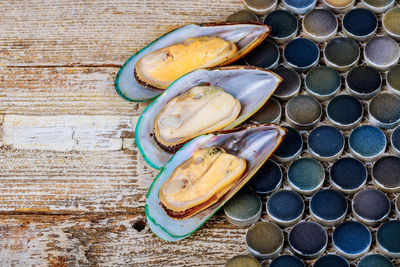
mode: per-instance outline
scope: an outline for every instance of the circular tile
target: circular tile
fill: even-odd
[[[284,10],[275,10],[266,16],[264,23],[272,28],[271,32],[269,36],[275,41],[280,44],[288,41],[292,39],[296,36],[298,29],[298,21],[296,17],[291,12]]]
[[[273,223],[267,222],[258,222],[248,229],[246,233],[246,247],[250,253],[257,258],[263,259],[272,258],[278,256],[283,247],[284,241],[284,236],[282,231],[279,226]]]
[[[271,160],[267,160],[257,172],[251,179],[247,184],[258,194],[264,196],[276,190],[280,187],[282,180],[282,171],[279,165]]]
[[[322,187],[325,177],[325,172],[323,167],[317,160],[310,158],[302,158],[295,161],[289,166],[287,176],[288,181],[289,185],[292,189],[305,195],[311,195]]]
[[[332,161],[337,159],[342,153],[344,149],[345,141],[343,136],[339,130],[332,126],[324,125],[325,126],[320,126],[311,131],[308,137],[307,141],[309,150],[311,155],[319,160],[327,162],[328,161]]]
[[[380,37],[375,37],[369,40],[366,45],[364,49],[364,59],[366,64],[379,69],[380,70],[385,71],[396,65],[399,60],[400,54],[400,46],[396,41],[391,38],[384,36],[378,36]]]
[[[260,123],[270,123],[277,124],[279,123],[281,118],[282,110],[280,103],[274,98],[270,97],[268,100],[250,119],[252,121]]]
[[[348,264],[347,260],[340,256],[332,254],[328,254],[330,255],[326,255],[318,259],[313,265],[313,267],[350,267],[349,262]]]
[[[304,263],[298,258],[294,256],[290,255],[281,255],[275,259],[270,263],[269,267],[289,267],[287,266],[294,267],[305,267]]]
[[[355,8],[357,9],[353,9],[346,13],[342,21],[342,28],[345,35],[358,41],[364,41],[372,37],[376,33],[378,26],[378,20],[374,13],[367,9],[359,8]]]
[[[288,237],[288,241],[289,245],[294,253],[300,257],[306,259],[313,259],[317,258],[325,251],[328,241],[328,236],[324,228],[317,223],[313,222],[306,221],[296,224],[290,231]]]
[[[287,129],[287,132],[285,138],[276,150],[273,155],[275,159],[281,162],[289,162],[293,160],[298,157],[301,153],[303,145],[303,142],[302,137],[298,131],[291,127],[287,126],[282,126]]]
[[[349,94],[354,96],[360,99],[369,99],[376,95],[381,89],[382,83],[382,78],[380,73],[376,69],[369,66],[357,66],[350,70],[346,77],[346,89]]]
[[[397,40],[400,40],[400,25],[399,21],[400,13],[400,7],[395,7],[386,12],[383,17],[382,22],[383,28],[386,33],[393,38]]]
[[[296,95],[298,95],[300,88],[301,84],[301,80],[300,77],[297,72],[292,69],[280,67],[275,69],[274,68],[273,72],[279,75],[283,80],[279,85],[277,89],[274,91],[273,96],[281,100],[282,101],[287,101],[291,98]]]
[[[346,130],[352,129],[361,122],[363,114],[363,107],[360,101],[354,97],[346,94],[336,96],[331,100],[330,100],[326,108],[326,113],[329,121],[335,126],[341,129]]]
[[[308,93],[316,98],[321,101],[325,101],[331,98],[340,90],[341,86],[341,79],[339,74],[336,69],[329,67],[323,66],[319,66],[311,69],[307,74],[305,80],[305,88]]]
[[[393,263],[386,257],[382,255],[376,254],[372,254],[366,256],[361,259],[357,266],[358,267],[394,267]]]
[[[386,11],[392,7],[394,5],[395,1],[396,0],[362,0],[362,5],[366,8],[376,13],[382,13]]]
[[[362,125],[353,130],[348,140],[349,148],[352,155],[357,158],[364,161],[374,161],[380,157],[385,151],[387,142],[385,135],[379,128],[369,125]]]
[[[343,221],[346,215],[348,206],[346,198],[339,192],[331,189],[325,189],[315,193],[312,197],[310,201],[310,214],[313,219],[322,225],[327,226],[333,226]]]
[[[400,126],[399,126],[392,132],[391,137],[391,143],[393,151],[398,155],[400,155]]]
[[[354,6],[355,0],[322,0],[323,5],[335,11],[336,12],[345,12],[349,10]]]
[[[398,65],[397,65],[391,69],[389,71],[387,75],[386,83],[388,90],[398,95],[400,95],[400,64]]]
[[[273,193],[269,198],[266,204],[267,213],[270,219],[274,222],[284,227],[292,225],[296,223],[300,220],[303,215],[305,207],[304,201],[299,194],[290,190],[280,190],[280,191]]]
[[[244,61],[249,65],[268,69],[273,68],[274,68],[278,65],[280,53],[278,48],[274,43],[267,39],[264,41],[248,54],[244,57]]]
[[[359,192],[355,195],[352,201],[352,208],[354,217],[361,222],[367,225],[375,225],[379,222],[383,221],[389,214],[391,206],[389,198],[382,192],[378,190],[374,189],[367,189]]]
[[[334,37],[337,31],[338,26],[338,22],[334,14],[330,11],[326,9],[315,9],[310,12],[306,14],[302,22],[303,29],[306,36],[311,39],[317,42],[324,42]]]
[[[385,156],[376,161],[373,166],[372,173],[372,177],[375,184],[381,189],[388,192],[400,192],[400,158],[395,156]]]
[[[347,157],[348,158],[342,158],[335,162],[331,167],[329,172],[330,180],[331,184],[336,188],[341,191],[345,193],[350,194],[354,193],[361,189],[366,183],[368,173],[366,168],[363,163],[356,159]]]
[[[228,16],[226,20],[228,22],[240,22],[253,21],[258,22],[258,16],[253,13],[249,11],[245,10],[242,10],[235,12]]]
[[[345,37],[338,37],[329,41],[325,47],[324,52],[324,59],[327,66],[333,67],[340,71],[346,71],[352,67],[356,65],[359,60],[360,56],[360,49],[355,41],[349,38]]]
[[[285,109],[285,113],[286,119],[290,125],[297,129],[304,130],[313,128],[320,120],[322,113],[322,108],[319,102],[314,97],[305,95],[298,95],[289,100],[287,104]]]
[[[332,237],[333,246],[336,251],[341,255],[348,259],[354,259],[358,258],[367,253],[370,247],[372,241],[372,237],[370,232],[366,226],[361,223],[353,221],[346,221],[341,224],[335,228]]]
[[[388,221],[382,224],[378,230],[377,235],[377,242],[378,246],[383,253],[387,256],[393,258],[400,258],[400,221],[396,220],[391,220],[393,221]]]
[[[319,57],[319,48],[314,42],[309,39],[303,38],[297,38],[287,43],[284,49],[283,55],[287,65],[299,71],[305,71],[314,66],[318,63]]]
[[[226,267],[245,267],[243,266],[250,267],[261,267],[261,264],[253,257],[249,255],[237,255],[228,260],[225,266]]]
[[[241,190],[232,197],[224,206],[224,212],[228,221],[233,225],[242,226],[248,226],[253,224],[257,222],[261,215],[262,203],[259,197],[255,194],[246,190]]]
[[[264,15],[270,12],[276,8],[278,0],[243,0],[243,2],[246,8],[255,13],[259,15]]]
[[[397,216],[400,216],[400,199],[399,194],[396,198],[396,202],[395,204]]]
[[[304,14],[312,10],[316,5],[317,0],[283,0],[283,3],[286,9],[291,10],[293,13],[298,14]]]
[[[388,93],[382,93],[374,97],[369,104],[368,108],[369,110],[369,116],[370,122],[376,125],[381,128],[393,128],[400,123],[400,96]]]

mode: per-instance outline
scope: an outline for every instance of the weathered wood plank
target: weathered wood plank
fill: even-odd
[[[183,5],[179,0],[154,1],[150,0],[136,1],[125,0],[119,1],[105,0],[87,1],[83,0],[77,1],[62,0],[54,1],[41,0],[19,1],[6,0],[0,2],[0,65],[7,66],[39,66],[60,65],[64,66],[79,65],[120,65],[130,57],[137,49],[141,48],[162,34],[180,25],[195,22],[224,21],[228,14],[243,7],[240,0],[225,0],[213,2],[211,9],[209,0],[185,1]]]
[[[155,237],[151,232],[145,222],[144,215],[96,216],[0,216],[0,265],[28,266],[32,265],[41,266],[55,265],[60,266],[118,266],[214,266],[223,265],[227,259],[239,253],[245,253],[244,237],[245,229],[232,226],[226,223],[225,219],[219,215],[215,216],[192,236],[178,243],[165,242]]]
[[[116,213],[135,213],[144,211],[145,196],[150,185],[158,171],[148,168],[136,150],[102,151],[80,151],[60,152],[29,150],[19,150],[4,146],[0,148],[0,213],[14,214],[26,213],[66,214],[85,213],[89,214],[109,212]]]
[[[3,128],[3,144],[19,149],[30,149],[60,151],[86,151],[95,150],[110,151],[122,149],[122,138],[127,137],[133,137],[133,128],[130,117],[126,116],[88,116],[84,115],[42,116],[5,115],[4,119]]]
[[[114,89],[114,78],[119,68],[97,68],[75,67],[73,68],[2,68],[0,71],[0,114],[43,115],[108,115],[131,116],[139,115],[143,110],[147,103],[131,103],[118,96]]]

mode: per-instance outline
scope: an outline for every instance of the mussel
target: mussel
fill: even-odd
[[[138,52],[126,61],[118,73],[115,80],[115,87],[117,92],[124,98],[131,101],[144,101],[153,99],[160,94],[177,78],[195,69],[202,68],[227,65],[237,60],[249,52],[264,40],[268,35],[271,29],[266,25],[255,22],[227,22],[223,23],[193,24],[180,27],[160,37]]]
[[[261,108],[281,82],[281,77],[267,70],[248,66],[230,66],[210,69],[198,69],[180,78],[171,85],[168,90],[147,107],[138,120],[135,132],[136,144],[147,163],[154,168],[160,169],[166,164],[176,150],[180,148],[183,144],[199,135],[217,131],[231,129],[243,122]]]
[[[168,241],[175,241],[180,240],[190,235],[208,219],[252,177],[279,145],[285,136],[286,130],[278,126],[269,124],[253,124],[230,130],[200,136],[184,145],[171,159],[154,180],[147,195],[145,208],[148,223],[152,231],[161,238]],[[215,179],[210,179],[211,175]]]

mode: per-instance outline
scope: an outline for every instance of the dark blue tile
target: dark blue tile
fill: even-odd
[[[352,131],[348,140],[350,152],[356,157],[361,160],[369,161],[373,161],[383,154],[385,150],[387,141],[384,133],[378,128],[374,126],[368,125],[364,125],[359,127]]]
[[[296,35],[298,28],[298,23],[297,18],[293,14],[288,11],[284,10],[275,10],[266,16],[264,23],[265,24],[271,27],[272,31],[271,30],[270,36],[275,40],[280,43],[282,43],[292,38]]]
[[[271,41],[267,39],[268,40],[265,40],[253,50],[248,54],[244,57],[244,61],[249,65],[268,69],[273,68],[277,66],[279,62],[279,58],[280,54],[278,47]]]
[[[386,257],[382,255],[376,254],[370,254],[372,255],[368,255],[362,258],[358,264],[357,267],[394,267],[393,263]]]
[[[294,256],[290,255],[281,255],[275,259],[270,263],[269,267],[305,267],[304,263],[298,258]]]
[[[301,80],[300,77],[297,72],[292,69],[288,68],[280,67],[273,70],[273,71],[281,77],[282,77],[283,81],[279,84],[278,88],[274,91],[273,96],[279,99],[279,100],[286,101],[288,100],[299,93],[300,88],[301,84]]]
[[[365,224],[370,225],[374,225],[388,217],[391,207],[390,200],[384,193],[378,190],[374,189],[367,189],[359,192],[355,195],[352,201],[352,205],[353,215],[360,221]]]
[[[282,126],[287,129],[287,132],[285,137],[281,144],[279,146],[274,153],[274,156],[278,161],[283,162],[289,162],[291,161],[301,154],[303,144],[303,140],[302,137],[298,131],[291,127],[287,126]]]
[[[317,258],[325,251],[327,244],[328,240],[328,236],[325,230],[322,226],[315,222],[305,221],[297,224],[292,228],[288,236],[288,241],[291,248],[293,252],[302,258],[309,259],[313,259]]]
[[[333,233],[332,238],[333,245],[335,250],[340,254],[345,257],[349,259],[354,259],[360,257],[368,251],[372,241],[372,237],[370,232],[366,226],[361,223],[353,221],[346,221],[336,227]]]
[[[366,168],[363,163],[358,160],[354,158],[341,158],[333,164],[331,168],[329,173],[331,182],[333,186],[343,192],[348,193],[353,193],[363,187],[367,180],[368,173]]]
[[[304,14],[308,12],[314,8],[315,6],[317,1],[315,0],[283,0],[284,6],[288,9],[297,14]]]
[[[381,128],[393,128],[400,123],[400,96],[395,95],[390,93],[383,93],[375,96],[371,101],[368,108],[369,112],[369,116],[370,122]]]
[[[289,166],[288,170],[287,177],[290,187],[294,190],[306,195],[310,195],[322,187],[325,177],[325,172],[323,167],[317,160],[310,158],[302,158],[295,161]]]
[[[346,198],[339,192],[331,189],[325,189],[320,191],[319,191],[313,195],[310,201],[310,212],[313,219],[325,226],[332,226],[337,224],[341,222],[345,218],[347,211],[347,206],[348,206]]]
[[[360,49],[357,43],[353,40],[349,38],[345,37],[338,37],[329,41],[325,47],[324,52],[324,57],[326,65],[333,67],[341,71],[345,71],[349,69],[357,63],[359,59],[360,55]]]
[[[348,264],[347,260],[340,256],[332,254],[328,254],[330,255],[326,255],[320,258],[314,263],[313,267],[350,267],[349,262]]]
[[[264,196],[276,190],[280,187],[282,180],[282,171],[279,165],[272,160],[268,160],[257,172],[251,179],[248,184],[257,194]]]
[[[375,68],[368,66],[358,66],[350,70],[346,77],[346,89],[348,93],[360,99],[368,99],[373,97],[380,91],[382,83],[382,78],[380,73]]]
[[[344,138],[339,130],[332,126],[324,125],[325,126],[320,126],[316,128],[309,134],[308,139],[308,147],[310,151],[311,155],[322,161],[332,161],[336,159],[340,156],[343,151],[344,147]]]
[[[312,40],[304,38],[296,38],[288,43],[284,49],[284,58],[287,64],[292,67],[300,71],[304,71],[314,66],[318,63],[319,57],[319,48]]]
[[[377,235],[377,240],[378,246],[382,248],[383,253],[390,257],[394,257],[399,258],[400,256],[400,221],[396,220],[391,220],[393,221],[388,221],[382,224],[378,230]]]
[[[360,101],[354,97],[346,94],[342,94],[334,97],[328,104],[326,110],[327,116],[330,121],[337,127],[341,129],[347,130],[352,128],[360,122],[362,118],[363,114],[363,107]]]
[[[395,156],[385,156],[376,161],[373,166],[372,172],[372,176],[375,184],[381,189],[385,191],[392,192],[400,192],[400,158]]]
[[[288,226],[293,224],[300,220],[303,214],[305,206],[303,200],[299,194],[295,192],[288,190],[280,190],[270,196],[266,204],[267,212],[270,219],[282,226]]]
[[[339,74],[337,70],[333,68],[324,66],[319,66],[311,69],[307,74],[305,80],[305,86],[308,93],[315,97],[319,100],[324,101],[329,99],[335,95],[340,89],[341,85],[341,79]]]
[[[350,37],[355,39],[359,41],[363,41],[371,37],[375,34],[378,26],[378,22],[377,18],[374,13],[369,10],[362,8],[353,9],[346,13],[342,21],[342,25],[344,33]]]

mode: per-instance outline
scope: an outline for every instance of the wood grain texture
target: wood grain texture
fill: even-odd
[[[185,1],[173,0],[158,1],[146,0],[139,1],[123,0],[116,1],[108,0],[98,0],[94,1],[82,0],[77,1],[63,0],[54,1],[40,0],[27,0],[21,1],[5,0],[0,2],[0,66],[73,66],[120,65],[128,59],[133,53],[164,33],[183,24],[198,22],[223,21],[232,12],[242,8],[241,0],[233,0],[213,1],[211,6],[208,0]]]
[[[114,79],[118,69],[113,67],[82,67],[62,68],[58,67],[34,68],[0,68],[0,114],[39,115],[37,116],[50,115],[104,115],[135,116],[140,115],[144,108],[149,103],[131,103],[118,96],[114,88]]]
[[[139,215],[77,216],[0,216],[0,253],[1,265],[6,266],[100,266],[221,266],[231,257],[239,253],[245,253],[244,237],[245,229],[232,226],[227,223],[223,217],[215,216],[192,236],[178,243],[172,243],[163,241],[154,237],[145,222],[143,215]]]

